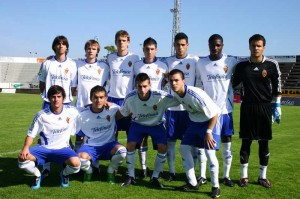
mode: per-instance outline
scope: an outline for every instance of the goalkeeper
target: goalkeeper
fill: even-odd
[[[241,174],[239,185],[242,187],[248,186],[248,162],[250,154],[250,148],[253,140],[258,140],[259,148],[260,172],[257,183],[266,188],[271,188],[271,184],[266,175],[270,152],[269,152],[268,141],[272,139],[272,124],[274,121],[279,124],[281,117],[280,99],[281,97],[281,80],[279,66],[277,62],[264,56],[263,53],[265,49],[266,40],[262,35],[256,34],[249,38],[250,57],[248,60],[239,62],[233,75],[233,87],[235,87],[241,83],[242,83],[241,97],[242,101],[240,113],[240,132],[239,134],[242,141],[240,152]]]

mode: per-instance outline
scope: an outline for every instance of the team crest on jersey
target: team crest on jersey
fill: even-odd
[[[158,105],[153,105],[153,109],[156,111],[158,107],[156,106]]]
[[[106,115],[108,116],[106,118],[109,123],[111,119],[110,115]]]
[[[65,74],[68,74],[69,70],[67,67],[64,71]]]
[[[159,75],[160,71],[159,69],[156,69],[156,74]]]
[[[262,72],[262,76],[264,79],[267,75],[267,72],[268,71],[264,70]]]
[[[190,68],[190,64],[188,64],[190,63],[186,64],[186,69],[189,70]]]
[[[128,63],[129,68],[130,67],[132,66],[132,62],[130,60]]]
[[[101,70],[100,67],[97,71],[99,75],[101,74]]]
[[[69,125],[70,120],[69,116],[68,118],[67,116],[66,121]]]
[[[228,70],[228,66],[226,64],[223,68],[223,69],[226,74]]]

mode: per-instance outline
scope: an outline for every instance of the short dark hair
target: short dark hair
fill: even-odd
[[[174,42],[179,41],[177,40],[185,39],[188,44],[188,37],[185,33],[181,32],[180,32],[178,33],[177,33],[174,39]]]
[[[156,40],[151,37],[148,37],[145,41],[144,39],[143,47],[145,47],[147,45],[151,45],[151,44],[155,45],[156,49],[157,48],[157,44]]]
[[[104,92],[105,93],[105,97],[107,97],[107,92],[105,88],[101,86],[97,85],[93,87],[90,92],[90,99],[92,99],[93,95],[98,92]]]
[[[64,100],[66,96],[66,94],[64,88],[60,87],[62,86],[56,85],[51,86],[48,90],[47,94],[47,98],[50,100],[51,97],[56,94],[60,94],[61,93],[63,97]]]
[[[169,76],[169,77],[175,75],[176,74],[180,74],[180,75],[184,81],[185,77],[183,71],[182,71],[178,69],[174,69],[170,71]]]
[[[96,55],[97,57],[100,50],[100,46],[99,42],[93,39],[90,39],[92,40],[88,40],[85,44],[84,48],[85,52],[89,46],[93,45],[97,46],[97,55]]]
[[[266,41],[264,37],[265,36],[263,36],[259,34],[255,34],[249,38],[249,45],[250,45],[252,41],[259,41],[259,40],[263,41],[263,46],[267,45],[266,44]]]
[[[211,43],[216,40],[221,40],[222,44],[223,43],[223,39],[221,35],[217,34],[214,34],[210,36],[208,42]]]
[[[66,56],[69,50],[69,44],[68,40],[65,36],[61,35],[56,37],[55,38],[53,41],[52,45],[52,49],[56,54],[55,47],[55,46],[61,42],[65,45],[66,45],[67,49],[66,52]]]
[[[150,77],[145,73],[140,73],[136,76],[135,81],[136,85],[138,83],[148,80],[150,84]]]

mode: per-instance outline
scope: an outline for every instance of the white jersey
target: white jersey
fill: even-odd
[[[134,64],[134,74],[135,76],[139,74],[140,73],[146,73],[150,78],[151,84],[151,88],[157,90],[162,90],[162,82],[164,78],[164,75],[167,71],[168,73],[168,68],[166,64],[156,58],[155,57],[155,61],[151,63],[147,63],[142,60],[139,61]]]
[[[223,54],[219,60],[213,61],[209,58],[209,56],[202,58],[198,61],[197,67],[196,69],[197,75],[202,84],[202,88],[212,99],[218,106],[222,110],[222,114],[226,114],[233,111],[233,90],[231,82],[232,73],[237,62],[236,58]]]
[[[180,59],[176,57],[176,55],[166,58],[166,62],[170,71],[172,71],[174,69],[178,69],[182,71],[184,73],[185,77],[185,84],[191,86],[195,86],[196,80],[196,65],[199,59],[199,57],[190,55],[189,54],[184,58]],[[175,111],[181,111],[185,110],[181,104],[180,106],[172,108],[168,109],[170,110]],[[171,93],[174,93],[172,92],[174,91],[170,90]]]
[[[91,104],[90,96],[90,92],[93,87],[97,85],[104,86],[106,86],[105,85],[109,79],[109,69],[108,65],[104,62],[100,61],[96,61],[95,63],[90,64],[83,60],[77,61],[78,79],[77,88],[76,107],[83,107],[88,104]]]
[[[179,102],[171,95],[166,92],[159,90],[150,90],[150,95],[148,99],[144,101],[140,100],[136,89],[126,96],[123,106],[120,111],[123,116],[128,116],[132,112],[132,121],[142,125],[149,126],[155,126],[160,124],[164,121],[163,118],[166,108],[179,105]]]
[[[217,106],[207,94],[206,92],[199,88],[194,87],[185,85],[185,93],[183,97],[181,97],[177,94],[175,92],[174,95],[178,100],[184,107],[188,113],[191,120],[191,121],[196,122],[203,122],[207,121],[213,117],[217,114],[219,115],[221,112],[220,108]]]
[[[112,53],[108,55],[107,60],[110,70],[110,75],[109,88],[108,95],[109,97],[120,98],[125,98],[125,97],[129,92],[133,90],[133,75],[134,77],[133,70],[133,66],[138,60],[139,62],[139,56],[129,52],[127,55],[123,56],[118,56],[117,53]]]
[[[119,109],[119,106],[113,103],[110,104],[112,105],[108,109],[104,108],[102,112],[98,113],[96,113],[92,111],[90,106],[81,111],[77,121],[77,132],[83,133],[86,138],[85,140],[85,144],[91,146],[102,146],[110,142],[115,141],[116,123],[115,117],[116,113]]]
[[[75,134],[76,131],[75,122],[78,115],[78,112],[76,108],[70,106],[64,105],[61,113],[57,114],[51,112],[50,108],[43,109],[36,114],[32,123],[27,133],[28,136],[34,138],[38,135],[40,135],[41,145],[49,149],[60,149],[65,147],[69,147],[70,136]]]
[[[49,88],[54,85],[58,85],[64,88],[66,95],[66,99],[65,97],[64,103],[68,103],[72,102],[73,99],[71,91],[71,87],[76,87],[77,85],[77,70],[76,63],[72,60],[70,58],[66,57],[65,61],[61,62],[57,61],[54,57],[52,59],[44,61],[41,65],[40,70],[38,76],[38,80],[45,83],[46,84],[45,89],[43,92],[42,97],[45,101],[49,102],[48,98],[47,97],[47,93]]]

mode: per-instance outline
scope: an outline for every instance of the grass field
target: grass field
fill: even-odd
[[[94,176],[92,183],[82,183],[83,174],[79,173],[72,176],[69,188],[64,189],[59,187],[60,182],[59,175],[60,167],[52,163],[51,176],[42,184],[42,188],[34,191],[30,189],[32,177],[18,168],[17,161],[17,155],[23,145],[27,130],[36,112],[40,109],[42,101],[39,95],[17,94],[0,94],[0,176],[0,198],[91,198],[175,198],[210,198],[211,186],[210,182],[202,186],[199,191],[189,192],[182,192],[175,189],[176,187],[184,184],[185,176],[181,161],[180,154],[177,152],[176,170],[177,168],[177,180],[173,182],[163,182],[166,188],[162,190],[152,189],[148,184],[149,179],[143,180],[138,180],[138,185],[124,188],[119,185],[126,179],[122,174],[126,172],[126,167],[125,163],[120,167],[118,176],[116,178],[117,184],[111,185],[106,182],[106,170],[108,161],[101,162],[100,172],[100,176]],[[226,187],[221,183],[221,198],[273,198],[277,199],[286,198],[300,198],[300,170],[300,160],[299,156],[300,150],[300,107],[284,106],[282,108],[283,115],[281,126],[274,125],[273,138],[269,145],[271,153],[267,175],[272,184],[272,188],[268,190],[260,186],[256,183],[259,173],[258,152],[257,150],[258,146],[257,142],[253,142],[249,164],[249,179],[250,183],[247,188],[242,188],[236,185],[232,188]],[[237,184],[240,176],[239,149],[241,142],[238,137],[239,121],[239,105],[236,104],[234,113],[235,131],[236,133],[233,138],[233,160],[231,172],[231,178]],[[148,162],[150,169],[153,169],[153,164],[156,153],[149,149]],[[222,175],[222,161],[220,152],[218,152],[218,156],[220,164],[220,178]],[[125,133],[120,133],[120,140],[124,145],[126,142]],[[136,164],[137,174],[139,171],[139,164]],[[165,171],[168,171],[167,164],[165,164]]]

